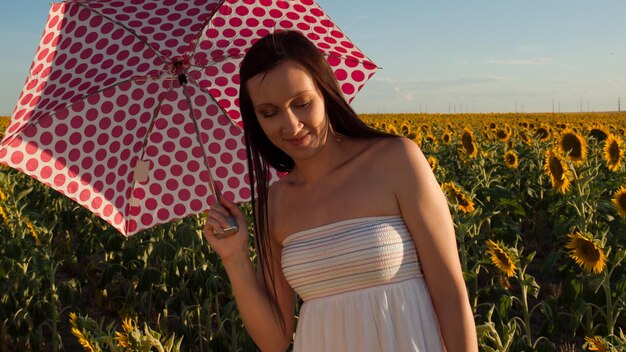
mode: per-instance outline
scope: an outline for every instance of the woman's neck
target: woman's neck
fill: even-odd
[[[319,153],[312,157],[307,159],[294,160],[295,165],[290,174],[292,178],[291,183],[299,185],[304,185],[313,183],[322,178],[330,176],[334,171],[338,169],[351,159],[354,153],[352,151],[355,143],[353,138],[342,136],[340,137],[333,134],[329,134],[323,148]]]

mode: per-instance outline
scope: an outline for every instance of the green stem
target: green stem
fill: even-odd
[[[51,321],[52,343],[52,348],[53,352],[58,352],[57,323],[58,318],[57,303],[56,287],[55,282],[56,268],[53,262],[51,268],[49,275],[50,285],[50,292],[51,314]]]
[[[531,346],[533,345],[532,332],[530,321],[530,317],[528,305],[528,290],[527,286],[524,282],[520,282],[524,319],[524,325],[525,332]],[[525,273],[526,267],[520,270],[520,281],[523,281],[525,277]]]
[[[524,314],[525,331],[527,336],[529,340],[529,344],[533,346],[532,331],[530,323],[530,316],[528,306],[527,289],[525,285],[522,285],[522,299]]]
[[[612,300],[610,287],[610,283],[609,279],[608,274],[605,274],[605,279],[602,284],[604,290],[606,301],[606,313],[607,335],[611,337],[614,333],[614,319],[613,315],[614,313],[612,304]]]

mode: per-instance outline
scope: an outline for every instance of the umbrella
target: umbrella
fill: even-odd
[[[95,213],[123,234],[128,236],[150,227],[202,212],[221,194],[234,202],[249,200],[251,196],[246,169],[246,156],[238,102],[239,64],[248,48],[261,37],[273,31],[293,29],[302,32],[323,51],[332,67],[346,97],[351,100],[377,68],[340,30],[313,0],[162,0],[73,0],[52,3],[46,25],[27,78],[0,146],[0,162],[27,174],[60,192]]]

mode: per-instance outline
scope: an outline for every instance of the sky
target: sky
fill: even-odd
[[[381,68],[351,103],[358,113],[402,113],[547,112],[616,111],[620,102],[622,112],[626,107],[626,0],[527,0],[523,1],[497,0],[317,0],[318,4],[369,58]],[[3,50],[0,61],[0,115],[10,115],[22,88],[42,33],[50,5],[49,0],[23,0],[13,2],[0,13],[0,46]]]

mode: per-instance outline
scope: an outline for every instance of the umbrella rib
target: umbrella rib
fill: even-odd
[[[190,116],[192,121],[194,125],[196,138],[203,157],[203,162],[208,174],[209,180],[209,186],[213,195],[215,196],[218,202],[221,197],[221,193],[215,182],[214,178],[211,171],[210,166],[208,163],[208,156],[205,149],[203,145],[199,127],[198,122],[195,117],[194,106],[188,91],[187,90],[187,84],[182,84],[182,90],[184,95],[188,103],[189,107]]]
[[[207,94],[214,103],[220,110],[228,119],[233,127],[237,128],[239,131],[243,132],[243,128],[236,123],[232,120],[227,112],[215,98],[212,94],[205,89],[193,79],[189,77],[188,78],[191,83],[192,83]]]
[[[144,147],[147,143],[149,137],[153,129],[160,110],[164,100],[166,99],[167,95],[169,95],[173,89],[174,85],[170,85],[165,95],[164,95],[162,100],[159,100],[157,105],[153,110],[151,121],[148,130],[144,139],[143,144]],[[143,148],[142,149],[142,153],[140,161],[141,159],[142,161],[145,154],[145,148]]]
[[[120,22],[107,15],[106,15],[99,11],[90,7],[85,5],[86,4],[76,2],[77,6],[83,7],[105,18],[111,22],[120,26],[146,45],[151,50],[165,62],[169,59],[157,50],[145,39],[138,35],[136,31]]]
[[[142,144],[143,148],[139,160],[143,161],[145,154],[145,147],[149,137],[153,129],[160,110],[163,102],[166,98],[169,93],[173,90],[174,85],[172,84],[168,89],[162,100],[159,100],[157,106],[153,109],[152,116],[148,130]],[[135,186],[137,181],[133,179],[131,187],[131,200],[134,195]],[[124,218],[130,220],[128,217],[130,213],[130,207],[127,206],[125,211]],[[127,234],[130,230],[130,221],[126,221],[125,228]],[[164,76],[158,77],[160,78]]]
[[[216,6],[216,10],[211,14],[209,18],[205,20],[205,21],[202,25],[192,44],[192,49],[189,54],[191,58],[195,55],[197,47],[197,45],[205,30],[209,25],[212,20],[217,13],[219,8],[223,5],[226,0],[220,0],[219,4]]]

